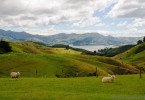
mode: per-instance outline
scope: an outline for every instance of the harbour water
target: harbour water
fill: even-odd
[[[92,46],[78,46],[70,45],[71,47],[84,49],[90,51],[98,51],[99,49],[103,49],[107,47],[108,48],[114,48],[118,46],[110,45],[106,46],[106,45]]]

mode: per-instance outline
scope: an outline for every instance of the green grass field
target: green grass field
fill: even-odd
[[[21,77],[21,78],[17,80],[13,80],[9,78],[0,78],[0,100],[145,100],[145,75],[143,75],[142,79],[139,79],[139,75],[124,75],[120,76],[116,76],[116,79],[114,83],[102,83],[101,81],[102,77],[100,75],[98,78],[94,77],[90,77],[70,78],[29,78]]]

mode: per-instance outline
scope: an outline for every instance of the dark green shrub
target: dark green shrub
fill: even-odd
[[[7,53],[12,51],[11,48],[11,47],[8,42],[4,41],[0,41],[0,54]]]
[[[136,54],[145,50],[145,45],[142,45],[140,46],[136,49],[135,54]]]

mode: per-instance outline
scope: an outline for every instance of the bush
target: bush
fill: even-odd
[[[137,46],[138,45],[142,43],[142,40],[138,40],[137,42]]]
[[[0,41],[0,54],[7,53],[12,51],[11,48],[11,47],[8,42],[4,41]]]
[[[136,49],[135,54],[136,54],[145,50],[145,45],[142,45],[140,46]]]

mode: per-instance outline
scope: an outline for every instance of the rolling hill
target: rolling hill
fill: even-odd
[[[73,50],[67,50],[64,48],[53,48],[46,46],[42,45],[32,42],[28,42],[24,41],[26,42],[9,42],[9,43],[12,48],[12,52],[18,53],[22,53],[35,54],[69,54],[67,53],[72,54],[79,54],[81,53]]]
[[[130,49],[136,45],[124,45],[114,48],[106,48],[98,50],[97,55],[105,56],[110,57],[112,57],[119,54],[124,52]]]
[[[95,76],[96,72],[96,67],[97,69],[97,74],[100,75],[105,75],[109,73],[112,74],[133,74],[138,73],[138,70],[129,64],[123,63],[112,58],[96,56],[85,55],[81,55],[81,53],[73,50],[67,50],[63,48],[52,48],[42,45],[37,44],[32,42],[9,42],[9,43],[12,48],[12,52],[0,55],[0,76],[3,77],[7,77],[11,71],[20,71],[22,77],[71,77],[90,76]]]
[[[124,61],[124,62],[132,65],[138,67],[144,67],[145,69],[145,61],[144,63],[145,59],[145,43],[142,43],[128,50],[127,51],[115,56],[114,58],[117,59]]]

